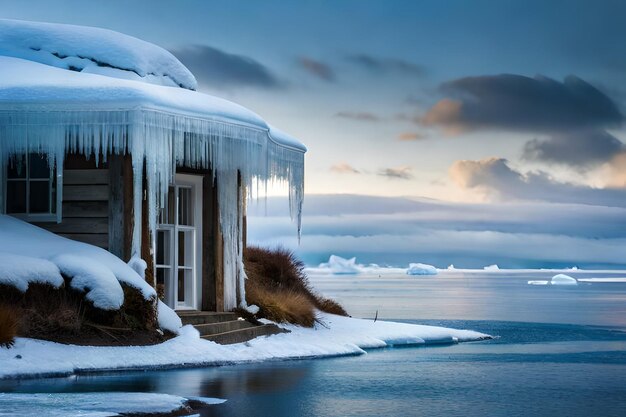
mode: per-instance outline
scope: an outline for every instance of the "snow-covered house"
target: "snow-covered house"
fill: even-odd
[[[0,19],[0,213],[15,216],[60,235],[107,249],[126,262],[136,256],[146,261],[145,280],[165,293],[165,302],[172,308],[217,311],[230,310],[245,302],[242,254],[245,237],[245,203],[251,191],[261,189],[270,180],[289,184],[292,217],[299,223],[303,195],[304,147],[300,142],[272,127],[258,115],[234,103],[197,92],[195,77],[172,54],[157,46],[126,35],[104,29]]]

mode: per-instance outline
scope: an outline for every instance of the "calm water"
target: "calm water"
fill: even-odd
[[[377,309],[381,318],[474,329],[500,336],[497,340],[438,347],[373,350],[364,356],[315,360],[275,362],[261,364],[175,371],[121,373],[41,380],[0,381],[0,391],[33,392],[111,391],[149,391],[191,396],[225,397],[229,402],[204,411],[203,416],[225,415],[242,416],[420,416],[424,415],[503,416],[525,415],[626,416],[626,284],[594,284],[568,288],[527,286],[527,279],[541,279],[552,274],[484,275],[461,276],[454,274],[428,278],[399,276],[339,277],[313,277],[312,282],[323,293],[340,299],[355,316],[373,317]]]

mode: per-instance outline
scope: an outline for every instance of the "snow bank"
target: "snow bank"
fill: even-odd
[[[77,372],[139,368],[149,368],[231,364],[276,359],[285,359],[364,354],[366,348],[380,348],[393,345],[453,343],[486,339],[488,335],[468,330],[458,330],[438,327],[356,319],[320,313],[319,318],[326,326],[317,325],[315,329],[303,328],[294,325],[282,326],[292,332],[258,338],[245,343],[225,346],[201,339],[196,329],[191,326],[184,326],[177,337],[158,345],[139,347],[105,347],[71,346],[31,339],[18,338],[13,349],[0,349],[0,377],[47,375],[67,375]]]
[[[8,270],[19,271],[22,277],[31,274],[30,282],[50,282],[57,287],[62,284],[59,280],[59,271],[69,278],[71,287],[86,292],[86,297],[93,302],[96,307],[107,310],[118,309],[123,303],[123,291],[119,283],[123,283],[140,291],[146,300],[156,298],[156,291],[124,262],[104,249],[64,238],[9,216],[0,215],[0,252],[11,266]],[[16,288],[24,288],[24,280],[14,280]],[[34,263],[19,257],[25,255],[34,259]],[[0,270],[0,277],[6,275]],[[10,259],[18,260],[12,263]]]
[[[558,274],[554,276],[553,276],[551,280],[551,285],[577,285],[578,283],[576,279],[564,274]]]
[[[431,265],[420,263],[410,263],[408,268],[406,272],[407,275],[437,275],[438,273],[437,269]]]
[[[179,334],[182,324],[181,318],[173,310],[160,300],[158,300],[157,312],[158,318],[158,322],[160,329],[168,331],[175,334]]]
[[[160,85],[180,87],[193,90],[197,89],[197,81],[191,72],[175,57],[171,53],[160,47],[142,40],[110,30],[92,27],[47,23],[0,19],[0,55],[17,57],[68,70],[105,75],[109,77],[130,79]]]
[[[222,404],[226,401],[222,399],[197,397],[187,398],[167,394],[147,393],[91,392],[93,393],[57,393],[35,394],[11,393],[0,393],[0,416],[16,416],[37,415],[51,417],[81,416],[88,417],[107,417],[123,415],[148,414],[164,414],[187,409],[189,401],[206,405]]]
[[[8,285],[17,289],[22,292],[27,291],[30,283],[47,284],[57,288],[61,286],[64,282],[58,267],[53,263],[47,260],[13,254],[0,253],[0,284]],[[0,230],[0,237],[2,235]]]

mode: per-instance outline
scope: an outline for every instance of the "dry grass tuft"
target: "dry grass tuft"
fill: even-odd
[[[15,311],[7,306],[0,306],[0,348],[9,348],[13,346],[17,332],[19,324],[19,320],[18,316]]]
[[[281,323],[290,323],[312,328],[316,319],[314,306],[310,301],[307,296],[296,292],[292,290],[269,290],[248,280],[246,284],[246,296],[248,303],[257,305],[260,309],[258,315],[273,321]]]
[[[337,302],[320,296],[313,291],[304,272],[304,264],[291,252],[283,248],[278,248],[273,250],[256,247],[247,247],[244,252],[244,262],[248,279],[246,283],[246,299],[249,304],[254,304],[260,307],[259,316],[275,321],[292,323],[312,327],[315,321],[315,313],[316,309],[324,312],[347,316],[346,312]]]

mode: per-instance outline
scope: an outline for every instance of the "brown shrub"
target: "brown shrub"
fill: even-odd
[[[19,323],[18,316],[15,311],[7,306],[0,306],[0,348],[9,348],[13,346],[15,337],[17,336],[17,331]]]
[[[306,295],[298,293],[293,290],[270,290],[264,287],[258,285],[248,280],[246,284],[246,296],[248,303],[257,305],[260,309],[258,314],[263,317],[276,322],[283,323],[290,323],[312,328],[316,319],[314,306]]]
[[[346,312],[337,302],[320,296],[313,291],[304,272],[304,265],[292,252],[280,247],[273,250],[257,247],[247,247],[244,252],[244,263],[248,279],[246,283],[246,297],[248,304],[255,304],[260,307],[259,316],[282,322],[287,322],[312,326],[315,320],[315,309],[332,314],[347,316]],[[287,310],[289,308],[293,309],[294,313],[292,318]],[[269,317],[272,313],[281,319]]]

